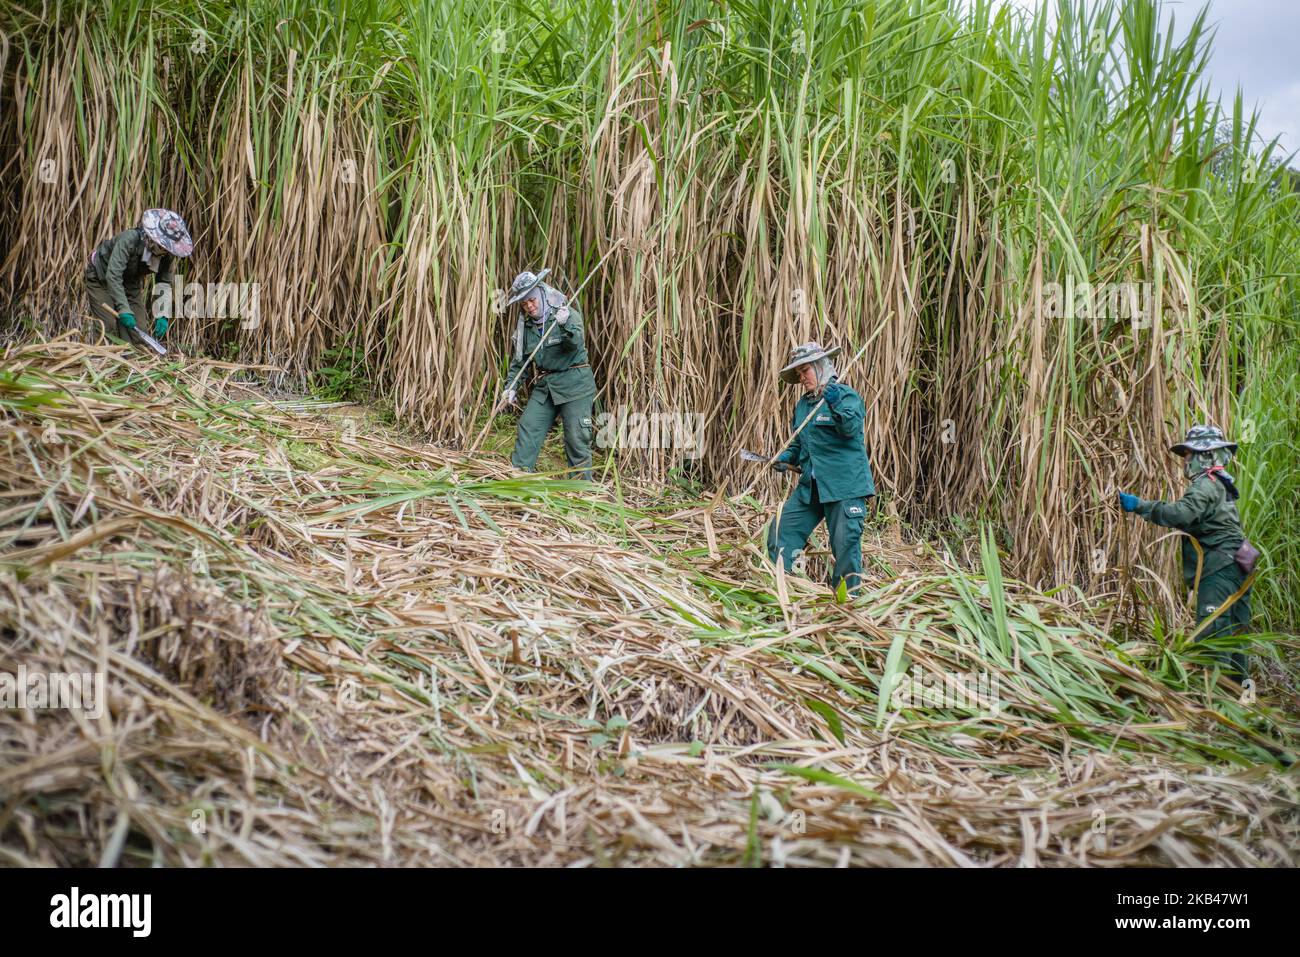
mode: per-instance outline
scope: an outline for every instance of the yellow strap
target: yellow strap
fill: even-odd
[[[1249,574],[1243,583],[1235,593],[1217,609],[1214,615],[1206,617],[1188,639],[1194,642],[1204,629],[1223,614],[1222,613],[1242,597],[1252,584],[1257,574],[1258,568]],[[1194,604],[1198,602],[1199,590],[1199,584],[1203,567],[1203,550],[1194,536],[1188,536],[1197,552],[1197,571],[1192,591]]]
[[[1193,602],[1195,604],[1203,568],[1203,561],[1204,553],[1196,538],[1188,533],[1184,532],[1186,534],[1196,550],[1197,554],[1197,569],[1192,588]]]

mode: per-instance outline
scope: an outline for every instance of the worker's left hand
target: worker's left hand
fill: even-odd
[[[831,382],[823,389],[823,397],[828,405],[834,406],[844,394],[844,388],[839,382]]]
[[[560,325],[564,325],[568,322],[570,315],[569,307],[563,306],[555,311],[554,322]]]
[[[1134,512],[1139,502],[1139,496],[1121,492],[1119,495],[1120,504],[1123,511],[1128,512]]]
[[[165,317],[160,316],[156,318],[153,328],[153,334],[155,338],[162,338],[165,334],[169,326],[169,320]]]

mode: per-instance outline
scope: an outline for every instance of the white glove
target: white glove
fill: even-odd
[[[513,388],[502,391],[500,399],[501,404],[513,406],[515,404],[517,396],[517,390]]]
[[[568,322],[570,315],[569,307],[566,305],[556,310],[554,321],[560,325],[564,325]]]

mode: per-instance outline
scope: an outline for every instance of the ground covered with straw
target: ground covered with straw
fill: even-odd
[[[1212,675],[1176,635],[1109,637],[1110,610],[1069,589],[1049,595],[1004,577],[994,536],[978,536],[956,557],[882,518],[869,531],[870,583],[848,604],[804,576],[774,575],[758,548],[768,512],[747,496],[701,502],[616,482],[601,486],[512,473],[496,455],[474,460],[386,428],[365,408],[274,396],[254,368],[179,357],[150,365],[122,348],[60,341],[11,348],[0,366],[0,670],[106,671],[109,704],[100,718],[55,709],[0,711],[0,862],[12,865],[646,864],[669,865],[1293,865],[1298,862],[1295,676],[1265,654],[1253,695]],[[991,678],[977,700],[949,707],[918,692],[972,672]],[[881,688],[919,690],[906,706]]]

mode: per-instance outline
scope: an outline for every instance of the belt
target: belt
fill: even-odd
[[[562,372],[569,371],[573,369],[586,368],[589,364],[584,362],[584,363],[573,365],[562,370],[538,371],[538,377],[539,379],[556,372]]]

